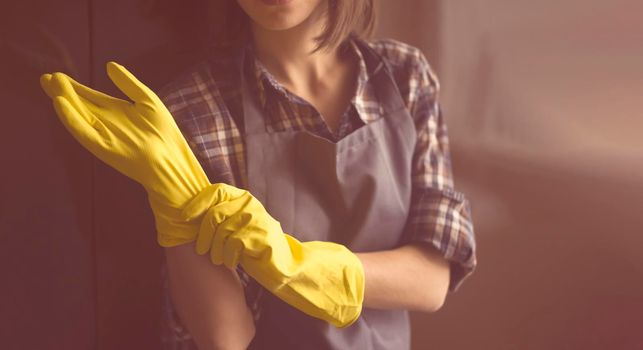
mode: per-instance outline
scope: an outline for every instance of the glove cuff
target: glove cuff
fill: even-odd
[[[195,241],[198,233],[199,225],[197,221],[187,222],[181,218],[181,209],[174,208],[166,204],[161,203],[161,201],[153,199],[153,196],[148,195],[148,200],[154,217],[157,234],[157,241],[160,246],[165,247],[172,247]]]

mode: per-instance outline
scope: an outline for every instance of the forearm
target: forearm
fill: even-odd
[[[202,256],[195,253],[194,243],[165,249],[167,260],[170,290],[173,303],[182,322],[194,339],[200,350],[220,349],[231,350],[246,348],[254,336],[254,324],[250,310],[246,306],[243,287],[236,273],[226,268],[222,265],[216,266],[211,263],[207,255]]]
[[[449,263],[433,248],[426,244],[417,244],[401,246],[396,249],[390,250],[356,254],[363,264],[365,275],[364,307],[384,309],[405,309],[432,312],[436,311],[442,306],[448,290],[449,282]]]

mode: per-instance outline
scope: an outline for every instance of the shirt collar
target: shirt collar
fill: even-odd
[[[309,103],[298,96],[289,91],[281,84],[275,78],[256,57],[252,40],[250,40],[247,45],[246,50],[252,58],[250,62],[253,66],[253,70],[258,89],[259,99],[264,107],[266,103],[266,88],[270,88],[291,103],[310,105]],[[374,119],[373,112],[367,113],[365,105],[372,93],[372,87],[368,85],[369,78],[369,74],[363,54],[355,42],[356,38],[348,37],[348,49],[358,57],[358,73],[356,90],[351,101],[358,113],[360,117],[365,123]]]

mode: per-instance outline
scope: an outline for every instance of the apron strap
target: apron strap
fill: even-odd
[[[266,132],[266,129],[264,113],[259,109],[260,103],[254,76],[254,64],[247,64],[246,60],[252,59],[254,57],[248,54],[250,42],[242,48],[238,57],[240,78],[243,121],[245,130],[245,134],[261,134]],[[250,81],[253,83],[251,88]]]
[[[386,118],[392,116],[394,112],[406,107],[396,83],[389,63],[366,42],[358,37],[353,37],[354,41],[361,50],[363,56],[369,73],[369,79],[374,80],[374,85],[377,96],[383,110],[383,117]]]

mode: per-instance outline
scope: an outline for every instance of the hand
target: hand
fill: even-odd
[[[57,115],[70,133],[90,152],[110,166],[144,186],[154,213],[161,246],[170,246],[194,240],[198,227],[184,222],[178,217],[184,204],[210,184],[207,177],[188,145],[171,115],[156,94],[138,80],[122,66],[110,61],[107,65],[107,74],[114,83],[132,102],[110,96],[82,85],[63,73],[45,74],[41,76],[41,86],[53,101]]]
[[[183,209],[182,216],[186,221],[191,221],[204,214],[196,242],[196,252],[201,255],[210,252],[210,259],[212,263],[218,265],[223,264],[232,270],[236,268],[242,252],[258,258],[265,254],[264,249],[277,247],[288,250],[286,238],[278,221],[271,217],[261,203],[248,191],[223,183],[216,183],[206,188],[200,193]]]
[[[197,254],[206,254],[209,250],[212,263],[225,265],[230,268],[235,268],[239,262],[246,272],[268,290],[289,304],[307,314],[331,323],[338,327],[345,327],[353,323],[361,313],[364,291],[364,271],[360,260],[344,246],[336,243],[318,241],[301,243],[293,237],[283,232],[280,223],[270,216],[260,201],[247,191],[220,182],[205,189],[186,205],[182,214],[184,219],[193,220],[202,217],[201,224],[197,239]]]

